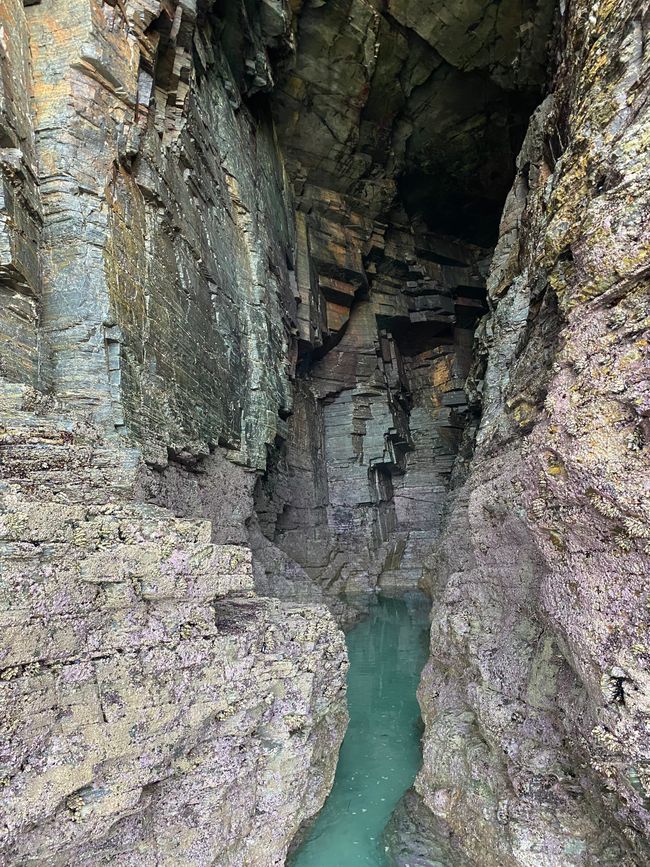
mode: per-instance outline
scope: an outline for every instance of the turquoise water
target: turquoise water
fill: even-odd
[[[372,605],[368,617],[350,631],[347,637],[350,666],[348,678],[348,700],[350,722],[341,750],[332,791],[306,839],[291,862],[292,867],[355,867],[359,865],[382,867],[387,863],[381,835],[400,798],[411,785],[421,764],[420,738],[421,723],[416,691],[421,670],[427,657],[428,639],[428,602],[419,593],[399,599],[380,598]]]

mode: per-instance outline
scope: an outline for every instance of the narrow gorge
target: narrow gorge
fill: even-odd
[[[293,863],[332,787],[351,708],[350,744],[364,743],[359,706],[371,715],[382,699],[347,672],[354,648],[408,691],[419,678],[420,731],[405,697],[411,739],[403,763],[418,774],[383,829],[378,860],[303,861],[317,867],[643,867],[650,864],[650,9],[649,0],[0,0],[0,867],[279,867]],[[431,602],[428,657],[420,678],[416,629],[422,629],[420,592]],[[346,809],[336,789],[324,813]]]

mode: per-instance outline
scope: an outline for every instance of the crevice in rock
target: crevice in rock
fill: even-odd
[[[360,616],[339,594],[425,588],[434,599],[431,652],[419,690],[425,731],[423,769],[387,832],[396,865],[438,846],[442,858],[483,867],[634,866],[647,862],[648,790],[647,562],[650,532],[647,496],[647,70],[647,12],[640,2],[563,4],[559,14],[550,1],[282,0],[6,0],[0,6],[0,476],[4,635],[0,655],[7,738],[0,778],[6,803],[0,860],[152,867],[282,863],[295,831],[321,809],[345,726],[345,647],[337,624]]]

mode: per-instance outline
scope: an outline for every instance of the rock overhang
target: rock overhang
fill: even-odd
[[[314,207],[313,189],[328,189],[345,198],[350,208],[372,219],[383,219],[399,203],[412,219],[423,218],[434,230],[484,244],[494,244],[500,212],[514,173],[515,161],[531,111],[539,100],[547,80],[548,49],[555,5],[547,0],[527,5],[500,3],[418,0],[393,0],[387,3],[336,0],[302,5],[295,20],[295,58],[279,76],[271,98],[279,138],[299,203],[308,210]]]

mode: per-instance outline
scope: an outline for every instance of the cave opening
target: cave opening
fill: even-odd
[[[464,9],[464,29],[419,22],[410,3],[392,3],[381,9],[340,1],[303,7],[294,29],[295,58],[281,67],[268,99],[296,207],[296,246],[291,268],[298,302],[296,388],[287,426],[257,487],[256,508],[264,517],[264,534],[305,571],[294,575],[336,592],[415,587],[425,576],[424,562],[435,541],[459,448],[468,452],[477,422],[475,402],[469,403],[463,387],[474,363],[474,330],[487,311],[486,279],[503,209],[528,121],[547,84],[548,37],[552,18],[551,3],[504,9],[500,28],[489,30],[487,7]],[[367,63],[368,42],[373,43],[374,61]],[[389,480],[379,492],[377,478]],[[267,99],[256,90],[254,100]]]
[[[463,9],[465,29],[452,35],[415,20],[408,3],[392,3],[369,17],[358,4],[336,2],[306,6],[297,21],[295,62],[282,72],[269,100],[297,207],[296,296],[299,300],[297,385],[285,435],[278,438],[254,493],[265,539],[291,558],[283,571],[282,592],[302,596],[307,585],[325,593],[339,616],[356,622],[347,637],[351,668],[347,686],[351,722],[344,740],[332,791],[315,823],[308,824],[294,840],[294,867],[405,864],[426,850],[428,863],[458,863],[411,787],[422,761],[416,688],[427,653],[427,604],[418,592],[430,590],[432,552],[441,529],[450,486],[458,483],[471,455],[480,410],[464,388],[475,363],[475,330],[488,310],[486,282],[502,213],[530,116],[544,92],[551,4],[505,10],[510,41],[484,31],[486,10]],[[265,587],[277,587],[278,558],[264,561]],[[375,64],[370,70],[363,56],[369,33],[374,40]]]
[[[260,21],[250,4],[226,3],[210,14],[239,99],[232,99],[237,111],[250,112],[258,126],[272,123],[286,171],[286,190],[295,208],[294,245],[287,252],[287,280],[297,307],[291,329],[293,386],[290,405],[280,406],[281,423],[255,491],[255,513],[264,537],[289,558],[282,574],[297,591],[307,582],[334,592],[413,587],[424,578],[424,561],[435,540],[458,450],[469,450],[476,423],[476,401],[469,404],[463,388],[474,361],[474,330],[487,311],[486,279],[503,208],[529,118],[548,84],[552,2],[453,5],[453,16],[443,6],[420,9],[413,0],[394,0],[387,4],[334,1],[304,4],[291,22],[275,17],[267,3]],[[258,559],[270,587],[279,563]],[[260,66],[260,40],[270,64]]]
[[[643,605],[650,521],[647,498],[647,391],[648,29],[644,2],[494,0],[5,0],[0,5],[0,386],[0,523],[3,636],[0,649],[5,738],[0,774],[4,809],[0,860],[7,864],[278,865],[327,799],[345,731],[349,628],[351,738],[342,755],[366,761],[367,802],[355,816],[344,788],[325,808],[359,828],[391,865],[647,864],[647,608]],[[342,834],[332,867],[351,867],[357,839]],[[338,776],[356,776],[346,758]]]

